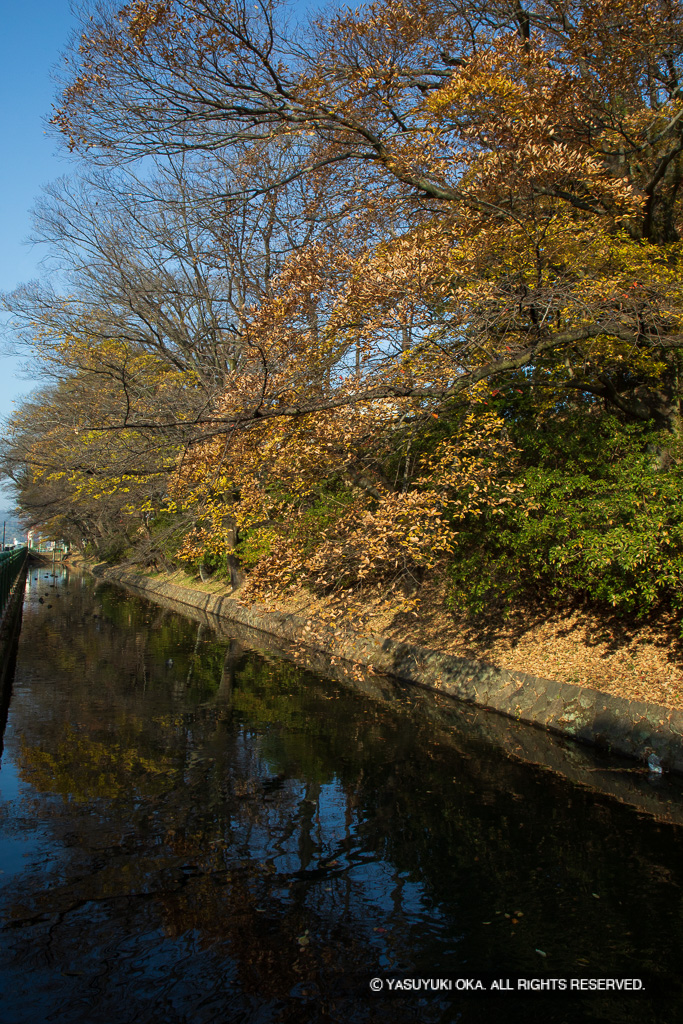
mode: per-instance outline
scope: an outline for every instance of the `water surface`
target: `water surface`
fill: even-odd
[[[112,587],[43,569],[31,572],[0,771],[0,1020],[5,1024],[123,1022],[290,1022],[677,1021],[680,1013],[683,948],[681,827],[519,759],[473,732],[464,711],[442,699],[394,689],[391,701],[373,700],[342,682],[325,679]],[[397,992],[387,994],[389,980],[415,978],[517,982],[517,978],[639,978],[646,994]],[[683,808],[676,783],[662,780],[670,806]],[[385,985],[378,995],[368,985],[375,976]]]

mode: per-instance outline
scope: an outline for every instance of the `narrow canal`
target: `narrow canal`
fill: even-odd
[[[683,796],[676,780],[651,781],[628,766],[595,763],[596,779],[612,772],[622,788],[619,800],[591,786],[585,755],[561,748],[568,765],[575,755],[588,781],[572,781],[487,740],[470,712],[430,695],[390,688],[376,699],[346,683],[323,678],[107,585],[43,569],[30,574],[0,772],[0,1020],[5,1024],[288,1022],[642,1022],[681,1020],[683,829]],[[570,979],[638,979],[644,992],[569,990]],[[397,989],[396,979],[444,979],[451,987],[417,992]],[[545,991],[518,991],[520,978],[545,983]],[[457,987],[479,981],[473,992]],[[384,990],[370,991],[376,977]]]

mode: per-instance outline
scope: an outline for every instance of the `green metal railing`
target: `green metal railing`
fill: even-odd
[[[27,559],[28,550],[25,546],[14,550],[0,552],[0,621],[4,615],[13,586]]]
[[[62,544],[49,547],[48,542],[38,542],[32,541],[29,549],[29,553],[44,557],[51,557],[59,561],[66,557],[68,553],[68,547]]]

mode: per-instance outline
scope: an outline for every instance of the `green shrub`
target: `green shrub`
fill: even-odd
[[[99,547],[99,557],[104,561],[112,565],[119,563],[125,559],[131,553],[132,549],[130,543],[126,537],[122,535],[111,537]]]
[[[467,522],[459,538],[459,548],[450,568],[450,603],[479,613],[492,604],[506,610],[524,595],[561,601],[587,599],[642,616],[666,600],[675,607],[683,607],[683,469],[680,462],[680,444],[673,436],[656,434],[650,426],[620,424],[613,416],[586,420],[585,414],[552,424],[534,434],[518,427],[517,442],[523,454],[517,482],[522,484],[517,500],[499,516],[483,516],[479,521]]]
[[[271,554],[273,544],[278,535],[273,529],[260,527],[252,529],[241,530],[239,542],[235,545],[234,554],[245,569],[250,569],[257,565],[261,560]]]

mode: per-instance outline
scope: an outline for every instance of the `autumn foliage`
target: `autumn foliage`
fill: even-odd
[[[279,5],[200,0],[141,2],[95,10],[66,57],[63,91],[52,123],[87,166],[80,184],[55,188],[37,209],[37,234],[59,250],[65,294],[26,289],[6,299],[20,330],[58,383],[51,395],[50,457],[20,412],[3,449],[27,514],[75,536],[95,537],[83,502],[121,494],[134,466],[141,485],[113,509],[131,557],[245,571],[251,592],[302,584],[325,592],[409,584],[428,572],[449,572],[454,602],[508,602],[527,589],[563,600],[581,596],[638,611],[681,598],[678,560],[683,541],[669,504],[678,495],[682,329],[680,184],[683,180],[683,24],[678,3],[554,2],[378,2],[293,25]],[[40,503],[47,484],[63,498],[58,520]],[[633,502],[615,507],[614,495],[632,486]],[[570,454],[561,442],[567,430],[581,442]]]

